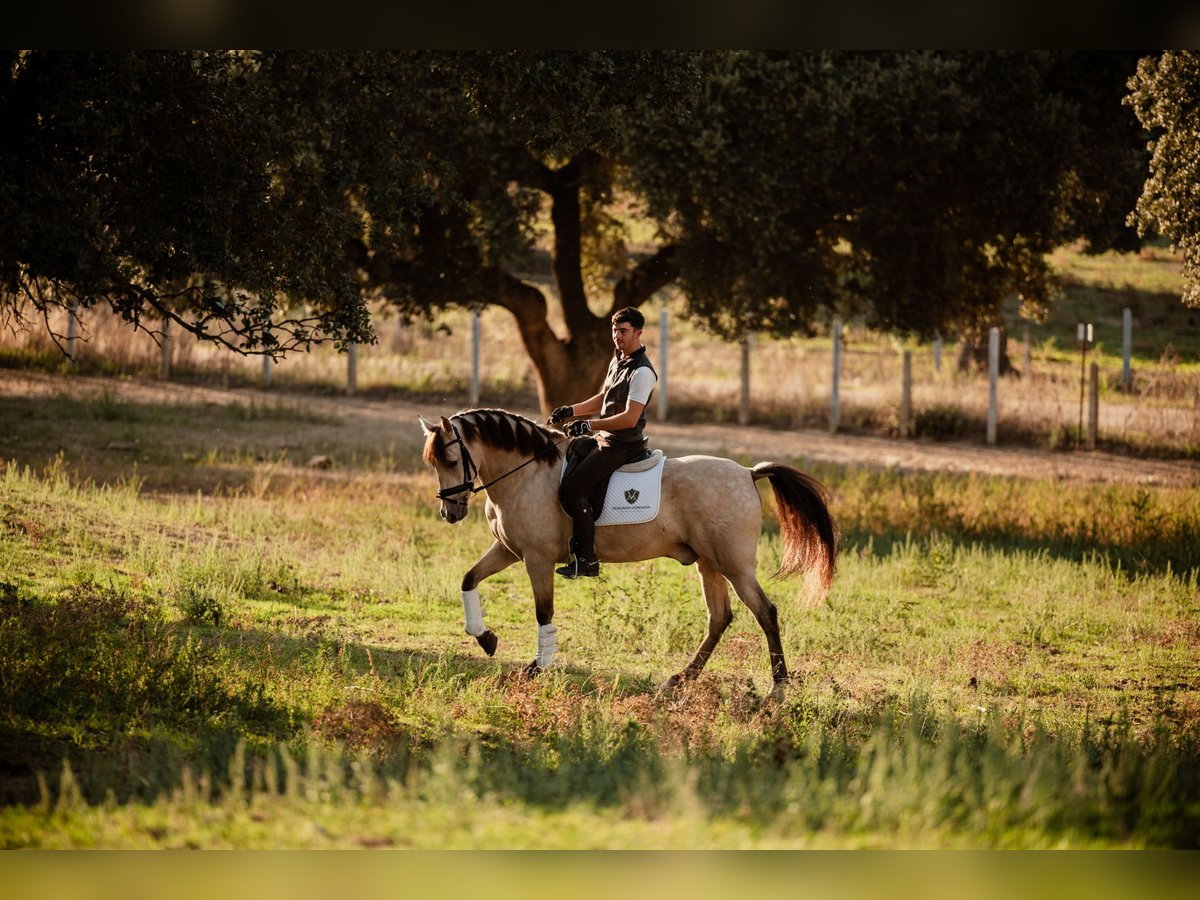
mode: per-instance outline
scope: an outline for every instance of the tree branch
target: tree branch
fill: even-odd
[[[643,260],[621,278],[614,287],[612,308],[610,314],[627,306],[638,306],[647,300],[658,290],[677,279],[679,274],[676,251],[674,245],[668,245],[650,257]]]

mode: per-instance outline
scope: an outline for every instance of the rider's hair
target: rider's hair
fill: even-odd
[[[613,314],[611,321],[613,324],[622,323],[629,323],[637,330],[644,330],[645,320],[644,316],[640,311],[633,307],[626,307]]]

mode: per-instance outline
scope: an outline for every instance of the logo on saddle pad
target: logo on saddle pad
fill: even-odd
[[[596,526],[638,524],[652,521],[659,513],[662,480],[665,458],[660,450],[655,450],[649,459],[626,465],[614,472],[609,482],[603,503],[595,522]],[[562,472],[566,470],[567,461],[564,456]]]

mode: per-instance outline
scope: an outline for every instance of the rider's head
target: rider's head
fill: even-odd
[[[612,315],[612,337],[615,346],[623,356],[627,356],[638,350],[641,346],[640,339],[645,321],[644,316],[636,309],[632,307],[625,307]]]
[[[637,309],[633,307],[625,307],[612,315],[612,323],[615,325],[619,323],[630,323],[635,331],[639,331],[643,330],[645,323],[645,319],[642,313]]]

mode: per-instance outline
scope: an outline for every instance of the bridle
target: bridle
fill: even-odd
[[[446,451],[457,443],[461,448],[461,461],[463,472],[463,481],[451,487],[438,489],[437,496],[439,500],[459,504],[466,508],[471,495],[482,491],[535,461],[549,449],[556,448],[566,441],[571,439],[569,435],[556,442],[550,447],[536,453],[524,462],[486,483],[476,486],[474,482],[479,470],[469,452],[468,448],[456,426],[451,422],[451,428],[455,439],[445,444]],[[463,497],[456,497],[455,494],[467,494]]]
[[[460,460],[463,470],[463,482],[452,487],[439,489],[437,495],[439,500],[457,503],[466,506],[468,502],[470,494],[476,493],[484,488],[474,486],[474,481],[478,474],[478,467],[474,462],[464,441],[456,426],[450,424],[455,440],[448,442],[445,446],[446,451],[457,443],[461,448]],[[467,497],[454,497],[453,494],[468,493]]]

